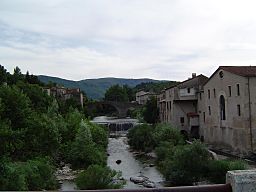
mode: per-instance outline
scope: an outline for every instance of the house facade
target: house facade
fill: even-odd
[[[145,105],[150,98],[152,97],[156,97],[156,94],[151,92],[146,92],[142,90],[140,92],[139,90],[136,94],[136,102],[141,105]]]
[[[241,154],[247,154],[251,152],[255,153],[256,149],[256,66],[220,66],[211,76],[209,79],[203,75],[195,76],[175,86],[165,89],[158,97],[159,116],[160,122],[166,122],[171,124],[182,131],[195,138],[199,138],[199,137],[207,143],[219,149],[228,149],[229,151]]]
[[[220,66],[209,79],[204,86],[204,101],[201,103],[204,116],[200,122],[204,128],[204,138],[206,142],[235,151],[239,153],[243,153],[254,152],[256,148],[256,66]]]
[[[181,130],[181,132],[191,135],[193,137],[198,138],[200,130],[199,131],[200,124],[199,126],[198,101],[198,93],[200,89],[201,91],[203,84],[208,80],[207,76],[201,75],[196,76],[194,73],[191,78],[178,84],[178,85],[167,88],[158,96],[161,98],[158,106],[160,114],[159,112],[160,121],[169,123]]]
[[[84,97],[82,92],[81,92],[80,88],[75,88],[71,89],[63,87],[51,87],[49,88],[44,88],[44,89],[48,95],[55,96],[53,97],[61,99],[65,101],[65,100],[70,99],[72,98],[76,100],[76,102],[80,104],[83,109],[83,104],[84,102],[83,97]]]

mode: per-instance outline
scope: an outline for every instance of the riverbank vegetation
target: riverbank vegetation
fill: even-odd
[[[133,129],[129,129],[128,138],[129,145],[135,150],[143,152],[155,151],[157,157],[156,160],[157,166],[169,184],[168,186],[192,185],[202,181],[205,181],[213,183],[225,183],[225,176],[227,171],[232,170],[237,170],[246,169],[247,165],[243,161],[237,160],[217,160],[211,159],[210,154],[205,146],[199,141],[195,141],[191,144],[186,144],[184,137],[179,131],[168,124],[158,124],[154,125],[143,124],[135,126]]]
[[[108,141],[108,130],[104,127],[93,124],[88,121],[83,109],[76,106],[71,103],[65,103],[61,100],[48,95],[43,89],[43,84],[34,75],[22,74],[20,69],[16,67],[13,74],[9,74],[4,67],[0,65],[0,167],[0,190],[51,190],[59,188],[58,183],[54,174],[57,166],[62,163],[69,163],[74,169],[86,169],[90,166],[96,164],[106,169],[106,149]]]

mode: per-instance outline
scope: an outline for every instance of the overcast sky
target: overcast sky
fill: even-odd
[[[209,76],[216,70],[219,65],[256,65],[256,0],[251,0],[0,0],[0,63],[12,73],[14,66],[19,66],[24,73],[28,71],[36,75],[43,74],[75,80],[104,77],[145,78],[144,77],[157,79],[186,80],[193,72]]]

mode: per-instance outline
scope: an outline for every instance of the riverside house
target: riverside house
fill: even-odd
[[[203,75],[195,76],[175,86],[167,88],[158,95],[158,107],[160,112],[159,116],[160,122],[167,122],[178,128],[182,132],[187,134],[191,137],[200,138],[214,147],[221,149],[227,150],[233,153],[244,154],[255,153],[256,149],[256,66],[220,66],[211,76],[209,79]]]

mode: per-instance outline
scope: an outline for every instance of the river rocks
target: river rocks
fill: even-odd
[[[154,182],[150,181],[145,181],[141,184],[145,187],[150,188],[155,188],[156,186]]]
[[[147,178],[142,176],[137,176],[133,177],[130,177],[130,181],[134,182],[135,184],[142,183],[145,181],[146,181]]]
[[[150,188],[154,188],[156,187],[155,183],[149,180],[150,179],[144,176],[136,176],[134,177],[130,177],[130,181],[134,182],[136,184],[143,185],[145,187]]]
[[[76,176],[78,173],[78,171],[73,171],[70,167],[70,165],[66,164],[68,165],[65,165],[61,168],[56,171],[55,174],[57,178],[58,181],[70,180],[74,180]]]
[[[122,161],[121,160],[117,160],[116,163],[116,164],[120,164]]]

